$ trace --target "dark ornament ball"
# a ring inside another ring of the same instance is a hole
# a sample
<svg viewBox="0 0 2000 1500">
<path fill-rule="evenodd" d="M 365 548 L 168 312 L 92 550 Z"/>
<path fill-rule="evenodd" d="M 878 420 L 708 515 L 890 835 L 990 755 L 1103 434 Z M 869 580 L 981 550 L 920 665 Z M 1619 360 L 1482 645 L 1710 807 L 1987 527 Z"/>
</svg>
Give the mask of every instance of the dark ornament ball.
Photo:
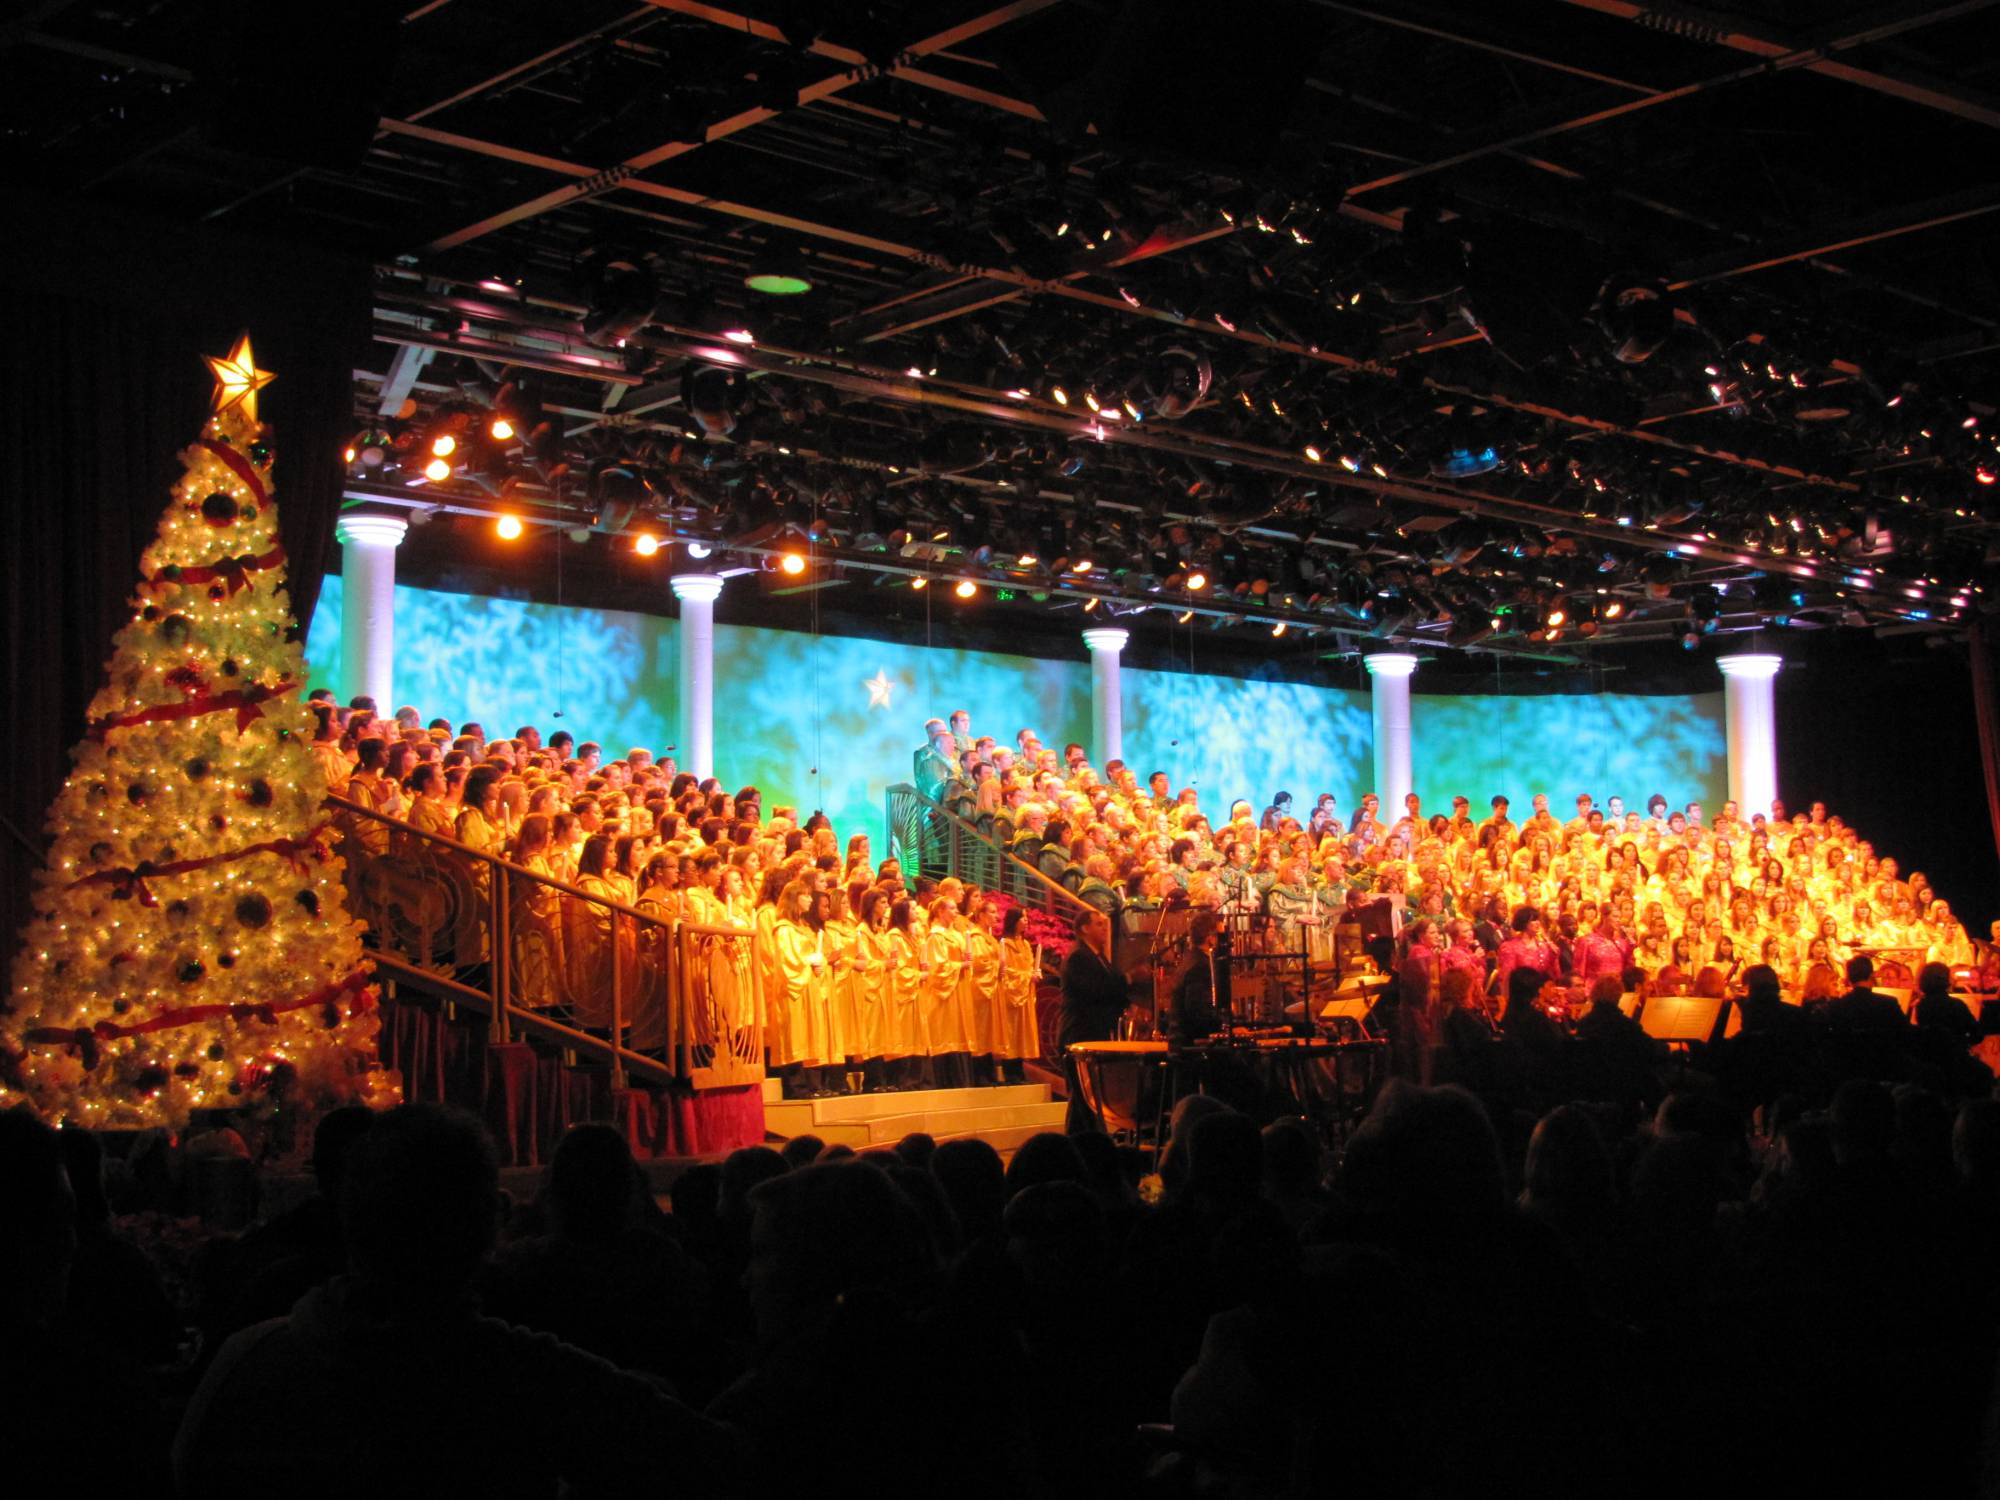
<svg viewBox="0 0 2000 1500">
<path fill-rule="evenodd" d="M 191 913 L 191 905 L 184 899 L 176 899 L 167 906 L 166 911 L 169 918 L 178 921 L 185 920 Z"/>
<path fill-rule="evenodd" d="M 260 467 L 268 466 L 272 457 L 272 450 L 270 444 L 261 440 L 251 442 L 247 451 L 253 463 Z"/>
<path fill-rule="evenodd" d="M 322 1009 L 322 1020 L 326 1028 L 330 1030 L 337 1029 L 341 1021 L 342 1014 L 338 1003 L 328 1001 Z"/>
<path fill-rule="evenodd" d="M 210 584 L 206 596 L 212 601 L 221 602 L 226 596 L 226 587 L 220 583 Z"/>
<path fill-rule="evenodd" d="M 231 1081 L 227 1087 L 229 1093 L 233 1096 L 240 1096 L 243 1092 L 243 1085 L 238 1081 Z"/>
<path fill-rule="evenodd" d="M 226 658 L 221 664 L 220 669 L 223 675 L 233 677 L 239 674 L 240 666 L 234 658 Z"/>
<path fill-rule="evenodd" d="M 192 621 L 185 614 L 176 613 L 167 616 L 159 622 L 159 630 L 162 637 L 170 643 L 184 642 L 190 633 Z"/>
<path fill-rule="evenodd" d="M 136 806 L 142 804 L 147 798 L 149 794 L 149 788 L 142 782 L 135 781 L 127 786 L 126 791 L 127 801 Z"/>
<path fill-rule="evenodd" d="M 145 1093 L 156 1091 L 168 1082 L 169 1076 L 165 1068 L 155 1065 L 141 1069 L 134 1079 L 133 1087 L 136 1092 Z"/>
<path fill-rule="evenodd" d="M 233 969 L 237 961 L 236 953 L 226 951 L 218 956 L 218 965 L 224 969 Z"/>
<path fill-rule="evenodd" d="M 238 508 L 234 497 L 219 491 L 207 495 L 201 503 L 201 512 L 204 519 L 211 527 L 221 528 L 233 525 L 238 518 Z"/>
<path fill-rule="evenodd" d="M 227 828 L 228 820 L 224 814 L 216 813 L 211 815 L 209 822 L 212 830 L 219 832 Z"/>
<path fill-rule="evenodd" d="M 142 608 L 140 618 L 146 622 L 153 622 L 159 618 L 159 612 L 157 607 L 153 605 L 147 605 Z"/>
<path fill-rule="evenodd" d="M 184 771 L 190 780 L 201 781 L 209 775 L 211 769 L 210 764 L 205 757 L 196 756 L 189 759 L 184 763 Z"/>
<path fill-rule="evenodd" d="M 226 1051 L 222 1044 L 218 1042 L 210 1044 L 205 1055 L 212 1061 L 222 1061 L 226 1055 Z"/>
<path fill-rule="evenodd" d="M 260 893 L 251 893 L 240 898 L 236 904 L 235 917 L 242 925 L 254 929 L 262 928 L 270 922 L 273 914 L 272 904 L 267 897 Z"/>
<path fill-rule="evenodd" d="M 176 1065 L 174 1071 L 175 1075 L 184 1078 L 191 1078 L 197 1076 L 200 1070 L 199 1065 L 193 1062 L 184 1061 Z"/>
<path fill-rule="evenodd" d="M 297 904 L 311 916 L 318 917 L 320 909 L 320 903 L 316 892 L 310 889 L 303 889 L 297 893 L 294 899 Z"/>
<path fill-rule="evenodd" d="M 189 960 L 182 963 L 177 972 L 177 979 L 184 984 L 198 983 L 206 974 L 205 966 L 199 960 Z"/>
<path fill-rule="evenodd" d="M 251 806 L 262 808 L 270 806 L 274 799 L 274 793 L 268 781 L 261 778 L 252 781 L 247 791 L 247 800 Z"/>
<path fill-rule="evenodd" d="M 113 1014 L 122 1015 L 128 1013 L 131 1007 L 128 1000 L 121 998 L 112 1003 Z"/>
</svg>

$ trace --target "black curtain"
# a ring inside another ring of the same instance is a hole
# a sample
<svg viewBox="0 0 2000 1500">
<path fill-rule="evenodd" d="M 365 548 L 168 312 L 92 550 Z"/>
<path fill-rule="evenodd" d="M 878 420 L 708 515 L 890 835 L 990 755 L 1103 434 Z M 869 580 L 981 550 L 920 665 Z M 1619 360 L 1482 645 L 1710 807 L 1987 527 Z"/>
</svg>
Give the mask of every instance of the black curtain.
<svg viewBox="0 0 2000 1500">
<path fill-rule="evenodd" d="M 1818 799 L 1849 822 L 1904 871 L 1920 868 L 1976 938 L 2000 912 L 2000 865 L 1990 827 L 1967 651 L 1962 641 L 1931 649 L 1912 636 L 1883 641 L 1845 633 L 1842 640 L 1802 648 L 1792 636 L 1784 642 L 1788 664 L 1776 684 L 1780 793 L 1789 809 L 1802 810 Z"/>
<path fill-rule="evenodd" d="M 17 223 L 36 226 L 0 244 L 0 282 L 10 306 L 0 356 L 0 616 L 6 639 L 4 692 L 12 754 L 0 788 L 0 892 L 9 955 L 29 912 L 32 875 L 41 865 L 44 814 L 63 778 L 137 578 L 138 557 L 152 536 L 179 468 L 177 454 L 198 436 L 212 384 L 201 355 L 226 353 L 238 331 L 251 330 L 259 364 L 280 377 L 260 394 L 260 409 L 277 445 L 273 477 L 295 616 L 307 621 L 331 553 L 343 471 L 340 451 L 352 428 L 352 372 L 368 350 L 369 265 L 312 249 L 145 220 L 86 205 L 44 204 L 26 208 Z"/>
</svg>

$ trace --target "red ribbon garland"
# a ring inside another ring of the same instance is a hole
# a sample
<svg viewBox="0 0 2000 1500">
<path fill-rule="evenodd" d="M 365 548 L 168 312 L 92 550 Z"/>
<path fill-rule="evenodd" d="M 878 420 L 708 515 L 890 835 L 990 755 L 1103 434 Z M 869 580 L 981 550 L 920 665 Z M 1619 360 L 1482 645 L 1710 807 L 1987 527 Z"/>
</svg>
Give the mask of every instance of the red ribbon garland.
<svg viewBox="0 0 2000 1500">
<path fill-rule="evenodd" d="M 126 1026 L 103 1020 L 92 1026 L 73 1028 L 39 1027 L 26 1030 L 21 1039 L 29 1045 L 74 1045 L 94 1053 L 95 1044 L 220 1019 L 256 1019 L 272 1025 L 279 1014 L 326 1004 L 367 985 L 373 965 L 366 960 L 349 975 L 306 996 L 279 1003 L 216 1003 L 166 1011 L 145 1021 Z M 373 999 L 366 999 L 356 1008 L 359 1014 L 373 1008 Z"/>
<path fill-rule="evenodd" d="M 114 887 L 114 895 L 121 899 L 137 898 L 142 906 L 155 909 L 159 903 L 146 884 L 148 880 L 187 873 L 214 865 L 237 861 L 261 853 L 275 853 L 283 856 L 296 872 L 304 873 L 302 855 L 307 849 L 319 848 L 319 836 L 332 830 L 332 823 L 322 823 L 302 837 L 265 841 L 234 852 L 159 864 L 143 861 L 136 867 L 119 867 L 86 875 L 70 882 L 71 889 L 90 884 L 107 884 Z"/>
<path fill-rule="evenodd" d="M 155 706 L 131 715 L 118 716 L 92 721 L 86 730 L 93 739 L 104 739 L 112 730 L 150 723 L 165 722 L 195 717 L 230 708 L 236 711 L 238 733 L 245 731 L 251 722 L 263 715 L 259 704 L 296 690 L 300 684 L 287 680 L 271 686 L 254 686 L 219 694 L 196 695 L 179 704 Z"/>
<path fill-rule="evenodd" d="M 200 441 L 201 446 L 216 456 L 251 490 L 253 498 L 259 510 L 263 510 L 269 501 L 261 479 L 248 461 L 231 446 L 213 439 L 204 437 Z"/>
<path fill-rule="evenodd" d="M 182 568 L 177 577 L 165 578 L 156 573 L 143 581 L 148 588 L 163 588 L 179 584 L 197 585 L 220 581 L 225 584 L 227 596 L 232 596 L 249 584 L 248 573 L 281 566 L 287 558 L 282 545 L 278 544 L 259 557 L 247 554 L 220 559 L 215 565 Z"/>
</svg>

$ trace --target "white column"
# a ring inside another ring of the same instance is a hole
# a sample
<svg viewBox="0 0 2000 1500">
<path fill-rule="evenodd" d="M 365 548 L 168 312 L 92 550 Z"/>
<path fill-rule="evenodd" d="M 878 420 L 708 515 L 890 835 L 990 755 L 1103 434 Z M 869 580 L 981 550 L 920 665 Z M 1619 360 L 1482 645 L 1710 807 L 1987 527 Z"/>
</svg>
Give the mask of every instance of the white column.
<svg viewBox="0 0 2000 1500">
<path fill-rule="evenodd" d="M 1725 676 L 1725 720 L 1728 796 L 1738 803 L 1739 816 L 1747 822 L 1754 813 L 1769 813 L 1770 804 L 1778 796 L 1773 681 L 1783 661 L 1775 654 L 1745 653 L 1719 657 L 1718 664 Z"/>
<path fill-rule="evenodd" d="M 1411 710 L 1410 677 L 1418 665 L 1418 657 L 1407 653 L 1390 652 L 1365 655 L 1363 661 L 1371 677 L 1371 702 L 1375 780 L 1373 789 L 1379 799 L 1381 820 L 1386 827 L 1404 815 L 1404 799 L 1413 789 L 1411 742 Z"/>
<path fill-rule="evenodd" d="M 1129 640 L 1129 632 L 1122 628 L 1100 627 L 1084 630 L 1083 637 L 1091 653 L 1092 669 L 1092 761 L 1100 770 L 1112 760 L 1122 758 L 1122 693 L 1120 653 Z"/>
<path fill-rule="evenodd" d="M 697 573 L 675 575 L 669 580 L 674 596 L 680 601 L 679 666 L 680 721 L 678 763 L 682 770 L 703 779 L 714 775 L 713 736 L 713 606 L 723 587 L 721 576 Z"/>
<path fill-rule="evenodd" d="M 387 720 L 399 705 L 394 700 L 394 632 L 393 615 L 396 550 L 407 533 L 407 522 L 399 516 L 362 512 L 340 516 L 335 533 L 343 547 L 341 629 L 344 682 L 336 690 L 344 701 L 363 693 L 374 698 L 379 718 Z"/>
</svg>

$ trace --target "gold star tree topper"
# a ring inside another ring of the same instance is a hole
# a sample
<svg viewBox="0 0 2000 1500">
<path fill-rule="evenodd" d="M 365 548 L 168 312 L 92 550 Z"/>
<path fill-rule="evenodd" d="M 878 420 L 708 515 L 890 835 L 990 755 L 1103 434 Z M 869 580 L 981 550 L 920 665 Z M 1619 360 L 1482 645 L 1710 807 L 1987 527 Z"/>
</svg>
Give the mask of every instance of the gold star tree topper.
<svg viewBox="0 0 2000 1500">
<path fill-rule="evenodd" d="M 226 357 L 203 356 L 217 382 L 211 404 L 217 416 L 240 404 L 247 419 L 254 424 L 257 420 L 256 393 L 275 378 L 274 373 L 256 368 L 250 337 L 247 331 L 240 335 L 234 347 Z"/>
</svg>

